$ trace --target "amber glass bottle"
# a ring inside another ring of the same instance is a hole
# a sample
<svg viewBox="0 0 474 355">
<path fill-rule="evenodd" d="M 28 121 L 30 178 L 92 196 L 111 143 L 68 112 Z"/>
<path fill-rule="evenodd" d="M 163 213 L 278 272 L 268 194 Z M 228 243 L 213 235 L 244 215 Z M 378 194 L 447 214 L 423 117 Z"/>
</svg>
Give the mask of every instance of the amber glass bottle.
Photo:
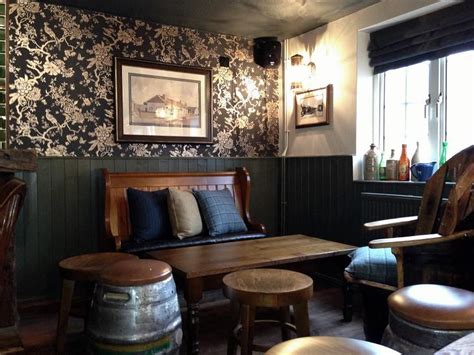
<svg viewBox="0 0 474 355">
<path fill-rule="evenodd" d="M 398 176 L 400 181 L 409 181 L 410 179 L 410 161 L 407 154 L 407 146 L 406 144 L 402 144 L 402 152 L 399 161 Z"/>
</svg>

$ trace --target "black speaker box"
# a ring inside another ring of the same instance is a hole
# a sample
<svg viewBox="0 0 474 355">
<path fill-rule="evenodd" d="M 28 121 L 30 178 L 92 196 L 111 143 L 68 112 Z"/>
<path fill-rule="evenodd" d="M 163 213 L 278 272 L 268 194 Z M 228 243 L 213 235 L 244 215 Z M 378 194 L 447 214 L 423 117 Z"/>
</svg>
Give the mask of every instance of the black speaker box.
<svg viewBox="0 0 474 355">
<path fill-rule="evenodd" d="M 262 37 L 254 39 L 253 53 L 254 57 L 254 62 L 264 68 L 276 68 L 280 65 L 281 59 L 281 44 L 276 37 Z"/>
</svg>

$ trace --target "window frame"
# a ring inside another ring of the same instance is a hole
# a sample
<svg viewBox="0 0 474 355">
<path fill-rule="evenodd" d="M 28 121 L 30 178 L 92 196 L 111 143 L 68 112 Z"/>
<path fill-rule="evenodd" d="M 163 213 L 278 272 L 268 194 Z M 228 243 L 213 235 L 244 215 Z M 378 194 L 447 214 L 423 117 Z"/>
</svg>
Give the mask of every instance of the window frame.
<svg viewBox="0 0 474 355">
<path fill-rule="evenodd" d="M 438 161 L 438 159 L 442 143 L 447 138 L 446 105 L 447 57 L 441 58 L 429 61 L 429 78 L 427 98 L 428 102 L 425 108 L 428 121 L 428 134 L 429 156 L 432 161 Z M 373 140 L 378 147 L 387 154 L 392 147 L 386 147 L 385 97 L 386 85 L 386 72 L 384 72 L 373 76 L 373 85 L 374 89 L 373 96 L 373 110 L 374 114 L 372 136 L 373 134 Z"/>
</svg>

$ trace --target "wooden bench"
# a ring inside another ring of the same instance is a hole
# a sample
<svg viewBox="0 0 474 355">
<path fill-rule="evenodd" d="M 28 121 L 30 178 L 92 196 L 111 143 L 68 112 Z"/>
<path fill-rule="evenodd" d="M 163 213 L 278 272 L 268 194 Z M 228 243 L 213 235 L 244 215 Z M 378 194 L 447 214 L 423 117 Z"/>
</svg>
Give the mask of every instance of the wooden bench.
<svg viewBox="0 0 474 355">
<path fill-rule="evenodd" d="M 209 244 L 239 240 L 255 239 L 266 236 L 266 230 L 264 225 L 253 222 L 249 214 L 250 198 L 250 178 L 246 168 L 237 168 L 232 172 L 192 173 L 113 173 L 106 169 L 102 170 L 105 183 L 105 230 L 104 237 L 101 243 L 102 249 L 112 249 L 136 253 L 141 253 L 147 251 L 197 245 Z M 212 237 L 206 235 L 188 238 L 182 240 L 172 237 L 137 243 L 133 241 L 126 191 L 128 187 L 146 191 L 154 191 L 172 187 L 183 190 L 195 189 L 204 190 L 219 190 L 227 188 L 233 195 L 236 207 L 248 228 L 248 233 L 229 234 Z"/>
</svg>

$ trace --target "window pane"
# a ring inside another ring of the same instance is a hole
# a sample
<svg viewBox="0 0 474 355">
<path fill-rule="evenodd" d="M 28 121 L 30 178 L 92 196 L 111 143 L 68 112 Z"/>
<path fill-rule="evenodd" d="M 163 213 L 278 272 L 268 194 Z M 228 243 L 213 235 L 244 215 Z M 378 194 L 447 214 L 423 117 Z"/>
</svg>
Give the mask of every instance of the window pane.
<svg viewBox="0 0 474 355">
<path fill-rule="evenodd" d="M 424 106 L 429 90 L 429 62 L 424 62 L 407 67 L 389 71 L 385 73 L 385 85 L 384 134 L 385 140 L 384 150 L 396 149 L 398 155 L 400 152 L 402 143 L 408 143 L 409 156 L 412 154 L 416 146 L 416 141 L 426 142 L 428 134 L 428 121 L 424 116 Z"/>
<path fill-rule="evenodd" d="M 452 55 L 447 57 L 447 87 L 446 110 L 446 139 L 448 142 L 448 158 L 463 149 L 474 143 L 474 50 Z"/>
</svg>

